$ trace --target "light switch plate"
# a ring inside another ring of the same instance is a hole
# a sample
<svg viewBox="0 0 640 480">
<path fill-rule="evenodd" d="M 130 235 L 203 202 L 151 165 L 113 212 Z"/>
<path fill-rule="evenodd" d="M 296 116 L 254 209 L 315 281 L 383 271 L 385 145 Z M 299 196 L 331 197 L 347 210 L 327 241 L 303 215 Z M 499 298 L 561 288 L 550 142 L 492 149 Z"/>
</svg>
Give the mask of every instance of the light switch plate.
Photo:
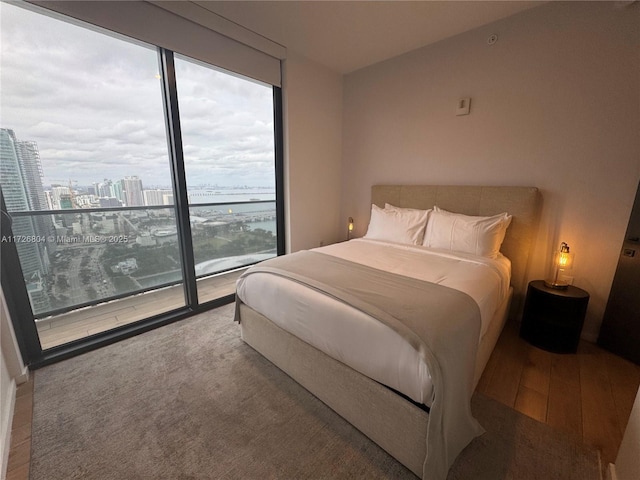
<svg viewBox="0 0 640 480">
<path fill-rule="evenodd" d="M 458 101 L 456 111 L 456 115 L 459 116 L 464 115 L 468 115 L 470 112 L 470 103 L 471 99 L 470 97 L 466 97 L 459 100 Z"/>
</svg>

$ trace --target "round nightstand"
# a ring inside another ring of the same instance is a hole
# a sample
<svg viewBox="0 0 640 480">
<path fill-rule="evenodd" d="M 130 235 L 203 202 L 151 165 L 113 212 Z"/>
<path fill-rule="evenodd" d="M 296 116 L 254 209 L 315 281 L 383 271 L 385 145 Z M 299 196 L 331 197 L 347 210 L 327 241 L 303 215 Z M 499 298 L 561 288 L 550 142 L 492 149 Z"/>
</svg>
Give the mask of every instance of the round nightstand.
<svg viewBox="0 0 640 480">
<path fill-rule="evenodd" d="M 565 289 L 556 289 L 547 287 L 543 280 L 536 280 L 529 283 L 524 309 L 520 332 L 520 336 L 532 344 L 540 348 L 557 353 L 575 353 L 576 351 L 583 325 L 589 297 L 588 292 L 570 285 Z"/>
</svg>

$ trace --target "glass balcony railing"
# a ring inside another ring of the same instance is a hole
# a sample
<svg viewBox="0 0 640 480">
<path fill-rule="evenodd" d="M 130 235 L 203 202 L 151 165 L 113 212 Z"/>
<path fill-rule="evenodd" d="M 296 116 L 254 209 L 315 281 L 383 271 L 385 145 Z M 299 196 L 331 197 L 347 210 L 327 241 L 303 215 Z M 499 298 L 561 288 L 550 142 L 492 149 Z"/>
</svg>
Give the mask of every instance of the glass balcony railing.
<svg viewBox="0 0 640 480">
<path fill-rule="evenodd" d="M 190 214 L 196 275 L 200 277 L 257 262 L 276 255 L 276 217 L 275 202 L 262 202 L 258 203 L 214 204 L 190 206 Z"/>
<path fill-rule="evenodd" d="M 146 206 L 46 211 L 10 212 L 14 220 L 13 238 L 2 240 L 16 243 L 34 315 L 39 319 L 173 285 L 183 283 L 181 257 L 174 208 L 170 206 Z M 209 203 L 189 206 L 196 276 L 200 279 L 243 267 L 276 255 L 276 208 L 274 200 L 236 203 Z"/>
</svg>

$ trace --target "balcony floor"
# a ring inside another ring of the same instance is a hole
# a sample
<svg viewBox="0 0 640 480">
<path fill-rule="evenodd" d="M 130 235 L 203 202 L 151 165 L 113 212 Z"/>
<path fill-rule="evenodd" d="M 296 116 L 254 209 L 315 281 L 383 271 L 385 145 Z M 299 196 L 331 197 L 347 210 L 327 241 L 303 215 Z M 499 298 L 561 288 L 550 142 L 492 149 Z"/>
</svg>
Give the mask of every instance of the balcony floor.
<svg viewBox="0 0 640 480">
<path fill-rule="evenodd" d="M 76 340 L 179 308 L 185 306 L 183 285 L 175 286 L 140 294 L 78 310 L 37 321 L 36 325 L 43 351 L 44 350 Z M 244 269 L 241 269 L 197 280 L 199 303 L 201 303 L 235 293 L 235 282 Z"/>
</svg>

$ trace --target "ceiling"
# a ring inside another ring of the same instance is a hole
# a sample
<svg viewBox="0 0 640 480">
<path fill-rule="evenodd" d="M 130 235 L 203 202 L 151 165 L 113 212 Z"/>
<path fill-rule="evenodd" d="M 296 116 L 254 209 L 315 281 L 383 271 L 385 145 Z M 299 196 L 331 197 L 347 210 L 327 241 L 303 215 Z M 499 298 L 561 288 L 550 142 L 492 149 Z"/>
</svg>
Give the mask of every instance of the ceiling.
<svg viewBox="0 0 640 480">
<path fill-rule="evenodd" d="M 303 55 L 338 72 L 346 74 L 367 66 L 492 22 L 544 3 L 540 1 L 196 1 L 197 4 L 223 17 Z"/>
</svg>

